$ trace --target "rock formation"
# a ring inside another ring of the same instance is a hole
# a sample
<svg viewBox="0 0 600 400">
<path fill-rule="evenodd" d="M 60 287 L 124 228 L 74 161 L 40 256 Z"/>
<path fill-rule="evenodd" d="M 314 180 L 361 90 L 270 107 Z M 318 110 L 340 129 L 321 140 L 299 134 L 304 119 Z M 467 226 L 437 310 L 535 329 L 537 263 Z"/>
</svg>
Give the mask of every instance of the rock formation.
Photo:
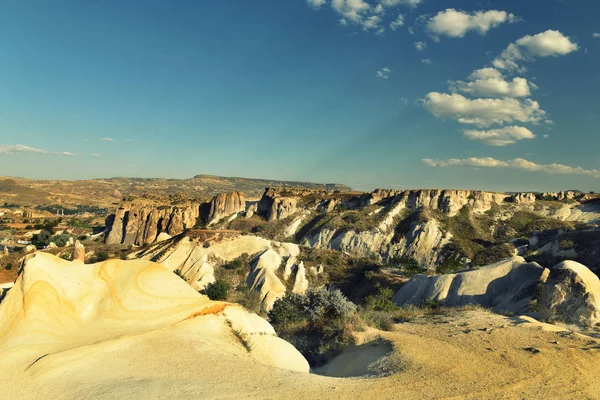
<svg viewBox="0 0 600 400">
<path fill-rule="evenodd" d="M 166 205 L 158 206 L 154 204 L 136 203 L 135 201 L 122 203 L 113 215 L 107 219 L 107 227 L 106 244 L 130 244 L 141 245 L 154 243 L 160 233 L 166 233 L 171 236 L 175 236 L 192 227 L 196 224 L 200 211 L 200 204 L 195 203 L 174 206 Z"/>
<path fill-rule="evenodd" d="M 273 305 L 278 298 L 285 296 L 286 290 L 285 286 L 279 279 L 275 273 L 282 263 L 282 257 L 273 250 L 269 249 L 260 255 L 252 267 L 250 272 L 246 280 L 246 284 L 253 290 L 259 292 L 261 301 L 261 308 L 268 313 L 273 307 Z"/>
<path fill-rule="evenodd" d="M 257 209 L 258 213 L 264 217 L 269 221 L 281 220 L 295 213 L 297 204 L 297 198 L 291 196 L 296 195 L 301 195 L 301 192 L 296 191 L 292 192 L 268 188 L 267 188 L 260 201 Z"/>
<path fill-rule="evenodd" d="M 521 257 L 513 257 L 513 258 L 475 270 L 461 273 L 435 276 L 416 275 L 412 278 L 394 295 L 393 300 L 397 305 L 422 304 L 427 300 L 433 300 L 444 306 L 460 306 L 470 304 L 475 304 L 491 308 L 498 312 L 522 312 L 529 311 L 528 306 L 535 297 L 538 286 L 545 281 L 548 275 L 548 270 L 535 263 L 528 263 Z"/>
<path fill-rule="evenodd" d="M 213 224 L 226 217 L 246 210 L 246 205 L 244 193 L 240 192 L 230 192 L 228 193 L 223 193 L 216 196 L 210 201 L 209 213 L 206 219 L 208 225 Z"/>
<path fill-rule="evenodd" d="M 72 254 L 72 260 L 74 261 L 78 260 L 82 262 L 86 261 L 85 260 L 85 247 L 81 244 L 79 240 L 77 240 L 74 245 L 73 247 Z"/>
<path fill-rule="evenodd" d="M 299 262 L 301 263 L 297 266 L 293 289 L 291 290 L 295 293 L 300 294 L 304 294 L 308 288 L 309 283 L 306 277 L 306 271 L 303 262 Z"/>
<path fill-rule="evenodd" d="M 121 371 L 133 362 L 139 365 L 135 372 L 136 379 L 142 379 L 156 362 L 165 370 L 160 380 L 161 384 L 177 375 L 176 368 L 166 372 L 167 364 L 176 363 L 178 368 L 195 368 L 189 362 L 195 358 L 214 357 L 252 361 L 274 367 L 309 372 L 309 364 L 292 345 L 278 338 L 268 322 L 234 304 L 214 301 L 198 293 L 174 274 L 158 264 L 141 260 L 132 261 L 112 260 L 90 265 L 76 264 L 39 251 L 26 262 L 23 271 L 0 305 L 0 388 L 5 398 L 30 398 L 36 387 L 43 387 L 47 395 L 60 375 L 60 380 L 99 382 L 115 370 Z M 105 382 L 114 390 L 122 381 Z M 191 352 L 193 357 L 183 357 Z"/>
<path fill-rule="evenodd" d="M 9 254 L 8 247 L 6 246 L 4 246 L 3 250 L 3 254 L 4 256 L 8 256 Z"/>
<path fill-rule="evenodd" d="M 593 326 L 600 323 L 600 279 L 584 265 L 573 261 L 564 261 L 550 269 L 550 274 L 546 283 L 543 287 L 539 303 L 540 317 L 544 320 L 550 320 L 583 326 Z"/>
</svg>

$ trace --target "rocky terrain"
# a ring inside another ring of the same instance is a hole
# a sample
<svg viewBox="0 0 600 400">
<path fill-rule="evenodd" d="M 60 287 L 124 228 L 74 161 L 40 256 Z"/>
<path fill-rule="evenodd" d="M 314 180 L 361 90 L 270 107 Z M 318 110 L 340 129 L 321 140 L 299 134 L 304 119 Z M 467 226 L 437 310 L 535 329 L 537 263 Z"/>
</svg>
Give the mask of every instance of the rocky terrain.
<svg viewBox="0 0 600 400">
<path fill-rule="evenodd" d="M 509 194 L 462 190 L 424 190 L 402 191 L 377 190 L 371 193 L 333 192 L 323 190 L 267 188 L 258 203 L 250 201 L 243 204 L 243 194 L 236 192 L 221 195 L 202 205 L 144 208 L 137 209 L 126 201 L 116 213 L 116 225 L 107 224 L 107 243 L 140 244 L 152 243 L 162 231 L 170 236 L 181 233 L 194 225 L 193 219 L 199 217 L 204 226 L 247 233 L 318 249 L 330 249 L 354 256 L 401 264 L 416 264 L 420 269 L 445 271 L 493 263 L 519 253 L 534 261 L 550 257 L 550 262 L 568 258 L 583 262 L 594 270 L 600 268 L 597 246 L 585 246 L 585 242 L 597 242 L 599 237 L 600 203 L 597 196 L 573 192 Z M 120 222 L 131 206 L 136 212 L 129 212 L 129 227 Z"/>
</svg>

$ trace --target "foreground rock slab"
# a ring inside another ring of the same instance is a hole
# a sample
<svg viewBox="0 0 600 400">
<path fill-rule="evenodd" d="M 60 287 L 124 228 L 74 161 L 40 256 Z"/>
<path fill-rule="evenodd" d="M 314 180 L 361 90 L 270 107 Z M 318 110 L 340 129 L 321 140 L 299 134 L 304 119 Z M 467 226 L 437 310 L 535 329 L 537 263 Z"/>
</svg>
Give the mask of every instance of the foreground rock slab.
<svg viewBox="0 0 600 400">
<path fill-rule="evenodd" d="M 45 253 L 37 253 L 25 263 L 23 271 L 0 305 L 0 391 L 7 396 L 18 394 L 24 385 L 19 383 L 19 376 L 26 381 L 37 374 L 59 378 L 87 365 L 92 358 L 103 359 L 105 354 L 113 354 L 118 363 L 106 367 L 118 370 L 123 364 L 142 357 L 150 364 L 158 362 L 155 358 L 159 351 L 141 345 L 151 338 L 161 346 L 160 354 L 169 353 L 178 354 L 177 345 L 202 358 L 202 349 L 209 349 L 264 365 L 308 373 L 309 367 L 303 356 L 291 345 L 278 337 L 268 322 L 234 304 L 212 301 L 198 293 L 173 273 L 153 262 L 112 260 L 90 265 L 69 262 Z M 143 354 L 132 351 L 137 346 L 144 349 Z M 176 358 L 167 362 L 176 362 Z"/>
</svg>

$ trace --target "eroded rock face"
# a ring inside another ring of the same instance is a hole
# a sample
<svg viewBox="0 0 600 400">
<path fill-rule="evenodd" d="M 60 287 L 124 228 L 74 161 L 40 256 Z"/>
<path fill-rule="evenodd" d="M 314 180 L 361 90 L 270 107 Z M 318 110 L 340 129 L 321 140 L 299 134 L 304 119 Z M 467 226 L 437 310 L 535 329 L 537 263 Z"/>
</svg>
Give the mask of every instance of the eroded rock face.
<svg viewBox="0 0 600 400">
<path fill-rule="evenodd" d="M 429 299 L 435 301 L 444 306 L 459 306 L 473 304 L 491 308 L 498 312 L 524 312 L 529 311 L 529 305 L 536 296 L 538 286 L 546 280 L 548 275 L 548 270 L 535 263 L 528 263 L 521 257 L 513 257 L 513 258 L 472 271 L 452 274 L 433 276 L 417 275 L 412 278 L 394 295 L 393 300 L 398 305 L 422 304 Z"/>
<path fill-rule="evenodd" d="M 289 193 L 286 191 L 277 190 L 268 188 L 263 195 L 260 201 L 259 201 L 257 210 L 259 214 L 266 218 L 269 221 L 281 220 L 295 213 L 297 208 L 297 197 L 290 197 L 297 193 L 293 192 Z"/>
<path fill-rule="evenodd" d="M 277 299 L 285 296 L 286 290 L 285 285 L 279 279 L 275 273 L 282 263 L 282 257 L 272 249 L 268 249 L 258 257 L 251 270 L 246 280 L 247 285 L 252 289 L 260 293 L 260 297 L 262 301 L 261 308 L 268 313 L 273 307 L 273 305 Z"/>
<path fill-rule="evenodd" d="M 539 303 L 540 317 L 545 320 L 551 320 L 583 326 L 593 326 L 600 323 L 600 279 L 584 265 L 573 261 L 564 261 L 550 269 L 550 274 L 546 283 L 543 287 Z"/>
<path fill-rule="evenodd" d="M 46 253 L 38 252 L 26 261 L 23 271 L 0 305 L 0 391 L 10 398 L 31 398 L 15 395 L 23 391 L 22 381 L 42 387 L 59 376 L 75 374 L 92 359 L 117 352 L 109 368 L 119 369 L 125 364 L 141 359 L 161 359 L 166 356 L 175 359 L 184 352 L 196 352 L 199 359 L 209 352 L 247 358 L 266 365 L 298 371 L 309 372 L 309 364 L 292 345 L 278 338 L 268 322 L 234 304 L 210 300 L 197 292 L 174 274 L 158 264 L 142 260 L 129 261 L 113 260 L 87 265 L 66 261 Z M 143 367 L 137 372 L 144 377 Z M 86 380 L 82 374 L 77 381 Z M 93 379 L 102 379 L 101 374 Z M 168 380 L 174 376 L 163 376 Z"/>
<path fill-rule="evenodd" d="M 233 214 L 245 211 L 246 207 L 246 203 L 244 193 L 240 192 L 232 192 L 228 193 L 223 193 L 214 197 L 210 202 L 209 214 L 207 218 L 207 223 L 210 225 L 219 221 L 220 220 Z"/>
<path fill-rule="evenodd" d="M 78 260 L 82 262 L 84 262 L 85 258 L 85 247 L 81 244 L 79 240 L 77 240 L 74 245 L 73 247 L 72 254 L 72 259 L 73 261 Z"/>
<path fill-rule="evenodd" d="M 175 206 L 166 205 L 162 206 L 143 204 L 138 204 L 134 202 L 126 202 L 121 205 L 112 217 L 107 218 L 107 232 L 105 244 L 127 244 L 141 245 L 153 243 L 161 232 L 172 236 L 177 235 L 194 226 L 199 216 L 200 204 L 192 203 L 187 205 Z"/>
</svg>

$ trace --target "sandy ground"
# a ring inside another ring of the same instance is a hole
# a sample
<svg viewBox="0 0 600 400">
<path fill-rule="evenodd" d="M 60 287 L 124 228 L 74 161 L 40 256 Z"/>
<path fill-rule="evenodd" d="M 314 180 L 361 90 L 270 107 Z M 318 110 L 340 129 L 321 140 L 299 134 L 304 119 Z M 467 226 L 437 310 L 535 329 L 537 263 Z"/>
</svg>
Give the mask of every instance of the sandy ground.
<svg viewBox="0 0 600 400">
<path fill-rule="evenodd" d="M 174 325 L 157 332 L 103 342 L 69 351 L 58 358 L 66 367 L 58 369 L 51 355 L 42 359 L 22 374 L 16 373 L 9 377 L 3 377 L 2 393 L 12 398 L 101 399 L 258 399 L 480 399 L 589 399 L 600 398 L 600 343 L 587 337 L 563 332 L 548 332 L 525 322 L 518 324 L 506 317 L 481 311 L 471 311 L 449 316 L 422 317 L 413 322 L 395 325 L 395 332 L 366 331 L 360 335 L 361 343 L 342 358 L 337 367 L 330 368 L 329 373 L 351 375 L 390 351 L 400 354 L 405 362 L 405 369 L 385 378 L 338 378 L 288 371 L 262 365 L 241 353 L 237 354 L 222 352 L 194 338 L 187 324 L 197 323 L 194 319 Z M 369 342 L 375 338 L 379 344 L 374 346 Z"/>
</svg>

